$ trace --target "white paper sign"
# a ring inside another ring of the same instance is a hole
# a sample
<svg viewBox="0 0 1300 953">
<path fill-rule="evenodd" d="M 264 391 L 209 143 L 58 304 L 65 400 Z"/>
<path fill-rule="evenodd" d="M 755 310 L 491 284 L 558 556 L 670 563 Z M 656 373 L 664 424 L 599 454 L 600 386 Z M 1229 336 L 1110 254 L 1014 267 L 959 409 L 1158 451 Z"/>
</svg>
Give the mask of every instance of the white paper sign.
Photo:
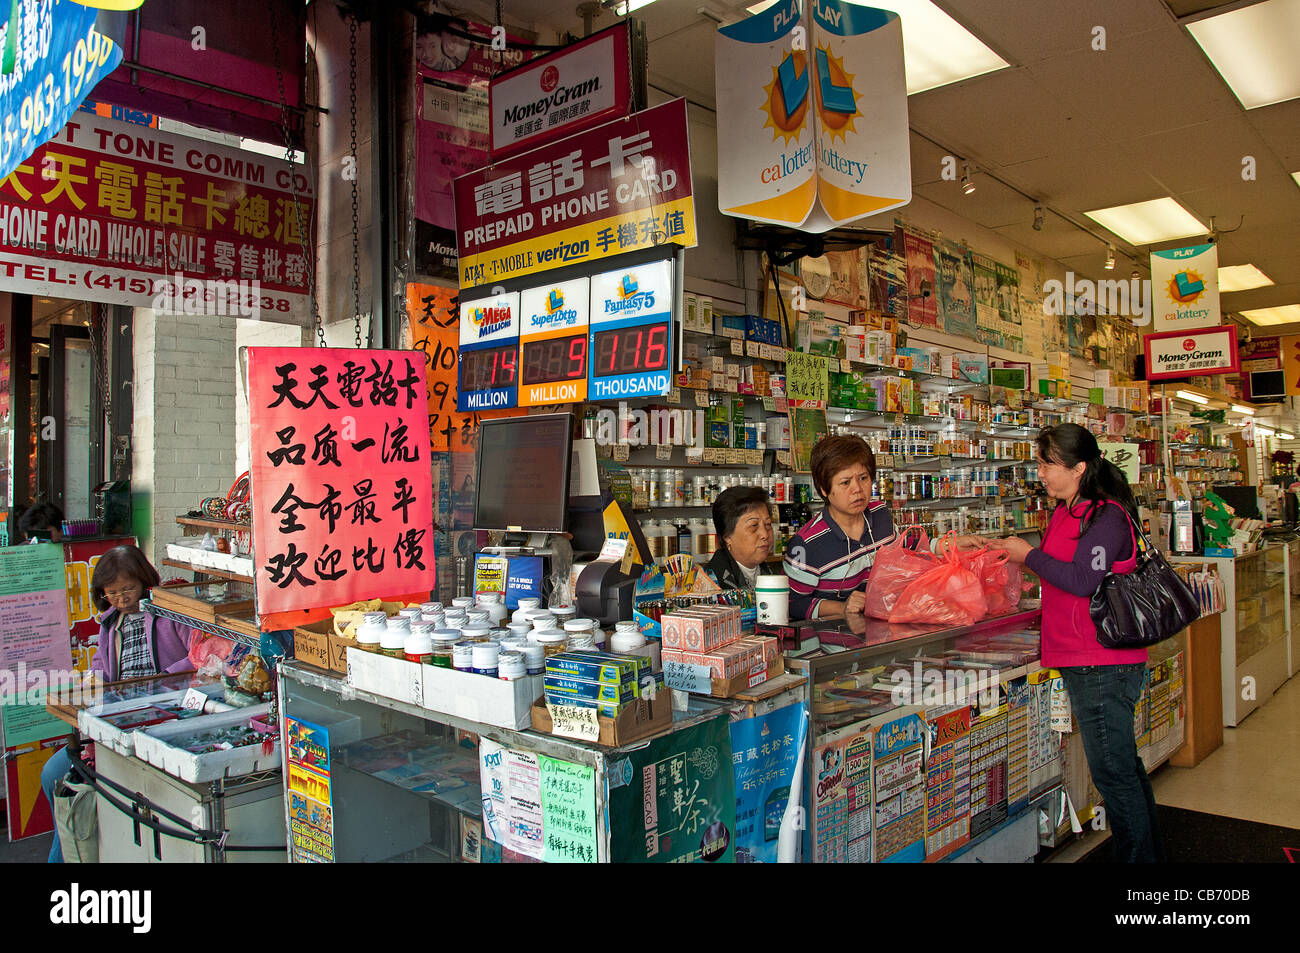
<svg viewBox="0 0 1300 953">
<path fill-rule="evenodd" d="M 554 704 L 548 702 L 546 706 L 552 721 L 552 733 L 558 736 L 593 742 L 599 740 L 599 725 L 596 709 L 572 705 Z"/>
</svg>

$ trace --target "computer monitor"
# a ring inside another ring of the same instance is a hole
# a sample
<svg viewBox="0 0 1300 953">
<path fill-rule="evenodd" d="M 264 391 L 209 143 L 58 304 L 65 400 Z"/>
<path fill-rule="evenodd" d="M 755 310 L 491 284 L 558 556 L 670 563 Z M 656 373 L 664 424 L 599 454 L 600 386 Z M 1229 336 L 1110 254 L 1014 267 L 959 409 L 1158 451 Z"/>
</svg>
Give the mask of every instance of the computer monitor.
<svg viewBox="0 0 1300 953">
<path fill-rule="evenodd" d="M 570 459 L 574 418 L 571 413 L 517 417 L 484 421 L 480 424 L 475 483 L 474 528 L 480 530 L 557 533 L 565 532 L 570 478 Z"/>
<path fill-rule="evenodd" d="M 1254 486 L 1246 486 L 1234 484 L 1219 484 L 1212 487 L 1214 493 L 1216 494 L 1232 507 L 1236 516 L 1242 518 L 1261 519 L 1262 515 L 1258 505 L 1257 494 Z"/>
</svg>

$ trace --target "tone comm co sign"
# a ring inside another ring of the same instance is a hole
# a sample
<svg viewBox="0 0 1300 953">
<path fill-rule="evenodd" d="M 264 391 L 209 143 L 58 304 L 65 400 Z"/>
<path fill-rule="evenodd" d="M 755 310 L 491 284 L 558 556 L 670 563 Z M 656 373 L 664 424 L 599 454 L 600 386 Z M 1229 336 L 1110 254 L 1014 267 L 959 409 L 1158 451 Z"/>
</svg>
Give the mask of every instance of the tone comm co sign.
<svg viewBox="0 0 1300 953">
<path fill-rule="evenodd" d="M 1195 331 L 1182 330 L 1148 335 L 1144 340 L 1147 379 L 1153 381 L 1165 379 L 1238 373 L 1239 365 L 1235 326 L 1227 326 Z"/>
</svg>

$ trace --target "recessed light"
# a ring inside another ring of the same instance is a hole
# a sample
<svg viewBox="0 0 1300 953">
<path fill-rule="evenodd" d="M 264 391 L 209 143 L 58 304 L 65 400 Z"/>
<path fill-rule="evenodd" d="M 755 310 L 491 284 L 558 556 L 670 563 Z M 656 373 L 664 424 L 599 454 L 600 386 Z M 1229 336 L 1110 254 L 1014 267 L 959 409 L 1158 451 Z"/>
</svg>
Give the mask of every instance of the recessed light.
<svg viewBox="0 0 1300 953">
<path fill-rule="evenodd" d="M 1173 239 L 1206 234 L 1209 229 L 1170 196 L 1159 199 L 1089 211 L 1083 213 L 1131 244 L 1146 245 Z"/>
<path fill-rule="evenodd" d="M 1300 97 L 1300 62 L 1295 55 L 1294 40 L 1300 33 L 1300 5 L 1293 0 L 1267 0 L 1188 24 L 1188 30 L 1245 109 L 1252 109 Z"/>
<path fill-rule="evenodd" d="M 1240 314 L 1255 324 L 1260 326 L 1300 323 L 1300 304 L 1291 304 L 1277 307 L 1240 311 Z"/>
<path fill-rule="evenodd" d="M 872 0 L 869 6 L 897 13 L 902 19 L 904 55 L 907 90 L 909 95 L 1006 68 L 1009 64 L 930 0 Z M 745 10 L 751 14 L 758 14 L 774 5 L 776 0 L 749 5 Z"/>
<path fill-rule="evenodd" d="M 1292 178 L 1296 182 L 1297 186 L 1300 186 L 1300 171 L 1291 173 Z"/>
<path fill-rule="evenodd" d="M 1219 291 L 1224 292 L 1242 291 L 1275 284 L 1270 278 L 1252 264 L 1220 266 L 1218 270 Z"/>
</svg>

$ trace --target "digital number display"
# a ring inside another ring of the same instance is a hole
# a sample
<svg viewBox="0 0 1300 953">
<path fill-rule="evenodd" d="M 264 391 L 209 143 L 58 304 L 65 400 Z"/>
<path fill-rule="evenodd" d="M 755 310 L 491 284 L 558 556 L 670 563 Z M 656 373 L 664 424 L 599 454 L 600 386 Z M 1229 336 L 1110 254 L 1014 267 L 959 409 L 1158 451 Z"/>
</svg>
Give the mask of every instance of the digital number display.
<svg viewBox="0 0 1300 953">
<path fill-rule="evenodd" d="M 511 344 L 506 346 L 472 351 L 462 351 L 460 355 L 460 391 L 467 392 L 490 390 L 514 386 L 516 381 L 518 346 Z"/>
<path fill-rule="evenodd" d="M 543 383 L 567 381 L 585 378 L 587 374 L 587 333 L 525 342 L 522 347 L 521 370 L 521 383 L 526 386 Z"/>
<path fill-rule="evenodd" d="M 667 369 L 669 361 L 669 325 L 665 322 L 653 324 L 594 332 L 593 370 L 596 377 L 606 377 Z"/>
</svg>

